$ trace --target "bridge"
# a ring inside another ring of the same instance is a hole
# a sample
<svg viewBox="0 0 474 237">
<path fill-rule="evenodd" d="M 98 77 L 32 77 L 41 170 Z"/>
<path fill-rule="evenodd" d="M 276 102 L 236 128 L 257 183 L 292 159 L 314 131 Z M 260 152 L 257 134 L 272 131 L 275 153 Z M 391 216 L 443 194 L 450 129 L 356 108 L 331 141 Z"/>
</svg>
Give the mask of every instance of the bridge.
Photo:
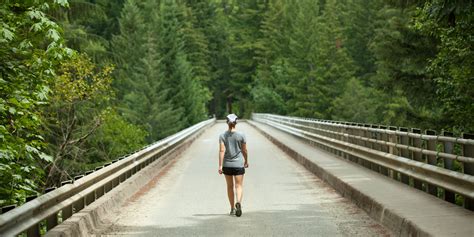
<svg viewBox="0 0 474 237">
<path fill-rule="evenodd" d="M 240 122 L 236 128 L 247 135 L 249 154 L 249 166 L 244 181 L 243 214 L 240 218 L 229 216 L 224 178 L 217 173 L 218 149 L 218 135 L 226 129 L 226 124 L 211 118 L 103 166 L 90 173 L 80 176 L 0 216 L 0 236 L 86 236 L 90 235 L 165 236 L 409 236 L 474 236 L 474 140 L 467 133 L 462 137 L 453 137 L 448 133 L 437 135 L 431 131 L 360 124 L 289 117 L 266 114 L 254 114 L 251 120 Z"/>
</svg>

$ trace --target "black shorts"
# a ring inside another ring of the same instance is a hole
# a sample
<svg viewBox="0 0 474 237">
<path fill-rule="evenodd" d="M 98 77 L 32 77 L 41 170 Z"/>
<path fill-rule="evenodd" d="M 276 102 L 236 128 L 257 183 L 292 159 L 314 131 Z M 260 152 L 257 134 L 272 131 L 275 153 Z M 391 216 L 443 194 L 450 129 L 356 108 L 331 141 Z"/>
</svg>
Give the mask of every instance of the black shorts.
<svg viewBox="0 0 474 237">
<path fill-rule="evenodd" d="M 245 174 L 245 168 L 241 167 L 243 168 L 229 167 L 223 167 L 223 169 L 222 169 L 224 174 L 227 175 L 233 176 L 236 175 L 241 175 Z"/>
</svg>

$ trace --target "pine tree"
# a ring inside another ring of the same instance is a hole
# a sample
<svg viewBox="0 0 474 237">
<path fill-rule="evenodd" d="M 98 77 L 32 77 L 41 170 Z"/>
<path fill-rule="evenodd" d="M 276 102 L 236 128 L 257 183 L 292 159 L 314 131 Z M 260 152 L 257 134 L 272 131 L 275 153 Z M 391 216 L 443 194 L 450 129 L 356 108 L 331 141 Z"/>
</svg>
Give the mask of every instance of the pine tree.
<svg viewBox="0 0 474 237">
<path fill-rule="evenodd" d="M 411 5 L 404 8 L 387 5 L 379 11 L 374 37 L 370 46 L 376 58 L 376 63 L 377 69 L 376 73 L 371 79 L 373 86 L 389 95 L 390 100 L 386 102 L 394 106 L 386 106 L 382 114 L 390 115 L 394 113 L 399 115 L 400 118 L 389 116 L 382 117 L 381 121 L 392 124 L 404 124 L 404 126 L 413 126 L 424 124 L 423 127 L 430 126 L 425 124 L 438 119 L 440 113 L 438 105 L 437 107 L 436 90 L 432 77 L 427 70 L 429 61 L 427 59 L 432 58 L 436 52 L 436 42 L 432 37 L 423 35 L 415 30 L 411 25 L 412 18 L 416 11 L 416 6 Z M 395 112 L 390 112 L 391 108 L 396 108 Z"/>
<path fill-rule="evenodd" d="M 176 108 L 169 100 L 169 88 L 165 85 L 166 81 L 162 71 L 159 36 L 159 32 L 155 27 L 159 22 L 159 15 L 151 13 L 150 10 L 140 8 L 134 0 L 128 0 L 123 9 L 122 17 L 119 21 L 120 24 L 121 34 L 114 38 L 113 44 L 119 64 L 117 75 L 118 82 L 116 86 L 119 96 L 119 108 L 125 118 L 133 123 L 145 127 L 149 136 L 147 140 L 150 142 L 160 139 L 177 131 L 182 127 L 175 122 L 180 120 L 182 115 L 182 109 Z M 143 17 L 145 15 L 149 16 L 146 23 Z M 153 4 L 153 2 L 148 2 L 145 4 Z"/>
<path fill-rule="evenodd" d="M 205 29 L 207 39 L 208 38 L 210 54 L 210 69 L 211 79 L 206 86 L 212 91 L 212 99 L 209 104 L 209 112 L 219 117 L 224 117 L 228 111 L 226 109 L 228 92 L 229 94 L 228 86 L 231 76 L 231 66 L 230 57 L 232 49 L 230 42 L 231 35 L 230 28 L 229 18 L 226 12 L 230 7 L 223 2 L 221 7 L 214 6 L 217 4 L 209 5 L 212 9 L 213 14 L 209 14 L 209 27 Z M 203 17 L 198 17 L 200 23 Z"/>
<path fill-rule="evenodd" d="M 299 2 L 291 11 L 295 14 L 290 33 L 289 50 L 290 65 L 289 76 L 289 90 L 292 95 L 289 101 L 289 113 L 293 115 L 318 118 L 324 117 L 323 110 L 325 90 L 324 82 L 322 76 L 316 74 L 319 53 L 317 47 L 320 40 L 319 27 L 319 6 L 312 1 L 307 0 Z"/>
<path fill-rule="evenodd" d="M 230 56 L 231 62 L 231 80 L 227 82 L 227 97 L 228 111 L 237 113 L 242 116 L 249 115 L 250 111 L 245 107 L 249 107 L 250 97 L 250 88 L 252 87 L 257 66 L 256 55 L 256 50 L 261 46 L 256 43 L 261 36 L 260 27 L 263 17 L 262 17 L 267 8 L 267 2 L 260 0 L 247 0 L 243 1 L 239 1 L 234 8 L 230 19 L 232 28 L 231 44 L 233 49 Z M 231 110 L 234 102 L 238 102 L 236 111 Z"/>
<path fill-rule="evenodd" d="M 198 64 L 194 65 L 190 64 L 189 56 L 186 51 L 186 47 L 188 47 L 188 52 L 199 52 L 199 50 L 190 50 L 186 42 L 189 44 L 200 41 L 186 41 L 184 34 L 186 27 L 185 8 L 172 1 L 165 1 L 161 3 L 160 41 L 161 65 L 164 78 L 164 88 L 169 91 L 169 99 L 172 103 L 175 109 L 184 112 L 180 119 L 176 121 L 177 127 L 188 126 L 205 118 L 206 114 L 206 103 L 209 97 L 209 93 L 202 85 L 202 83 L 196 75 L 195 70 L 192 66 L 198 67 Z M 197 45 L 197 47 L 205 47 L 205 45 Z"/>
<path fill-rule="evenodd" d="M 342 90 L 348 81 L 354 77 L 356 69 L 353 61 L 350 56 L 346 45 L 347 37 L 344 33 L 348 25 L 347 10 L 346 6 L 343 2 L 334 0 L 327 0 L 324 12 L 321 17 L 319 34 L 322 34 L 318 43 L 319 58 L 316 68 L 316 75 L 322 79 L 324 85 L 326 85 L 327 90 L 323 90 L 324 94 L 324 101 L 319 108 L 325 118 L 332 118 L 333 114 L 331 102 L 335 98 L 342 94 Z"/>
<path fill-rule="evenodd" d="M 346 3 L 347 14 L 345 18 L 346 26 L 344 32 L 346 38 L 344 45 L 356 66 L 356 71 L 355 76 L 361 78 L 366 86 L 370 83 L 369 79 L 375 72 L 375 57 L 373 53 L 369 48 L 369 44 L 373 38 L 377 13 L 383 6 L 381 1 L 377 0 L 353 0 Z"/>
<path fill-rule="evenodd" d="M 145 50 L 143 46 L 145 43 L 144 32 L 145 34 L 144 19 L 142 13 L 138 6 L 136 0 L 127 0 L 122 11 L 119 21 L 120 29 L 120 34 L 113 37 L 112 42 L 112 51 L 114 56 L 114 60 L 118 66 L 115 72 L 114 86 L 117 90 L 117 98 L 119 101 L 123 100 L 125 96 L 129 91 L 133 91 L 134 86 L 138 83 L 134 77 L 134 73 L 136 68 L 144 54 Z"/>
<path fill-rule="evenodd" d="M 287 15 L 287 6 L 284 1 L 274 1 L 269 3 L 268 9 L 264 14 L 260 29 L 262 37 L 257 40 L 257 49 L 255 58 L 258 64 L 256 69 L 255 86 L 251 92 L 255 111 L 282 114 L 286 112 L 285 98 L 288 98 L 286 89 L 287 87 L 288 79 L 285 75 L 288 64 L 285 63 L 287 53 L 287 47 L 289 39 L 287 36 L 290 24 Z"/>
</svg>

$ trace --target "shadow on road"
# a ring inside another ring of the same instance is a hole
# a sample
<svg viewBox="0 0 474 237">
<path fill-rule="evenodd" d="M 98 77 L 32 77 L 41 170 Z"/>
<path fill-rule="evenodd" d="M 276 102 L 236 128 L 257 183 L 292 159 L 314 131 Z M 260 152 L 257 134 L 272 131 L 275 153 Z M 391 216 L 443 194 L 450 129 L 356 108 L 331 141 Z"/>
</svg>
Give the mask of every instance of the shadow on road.
<svg viewBox="0 0 474 237">
<path fill-rule="evenodd" d="M 362 223 L 359 221 L 328 218 L 322 218 L 328 215 L 317 209 L 315 205 L 300 205 L 297 210 L 264 211 L 250 212 L 246 212 L 240 217 L 231 216 L 224 214 L 201 213 L 188 217 L 183 217 L 176 221 L 176 225 L 150 226 L 145 225 L 141 226 L 133 226 L 113 225 L 107 232 L 103 233 L 105 237 L 118 235 L 123 236 L 372 236 L 382 236 L 386 234 L 380 226 L 364 226 L 373 229 L 373 233 L 358 233 L 357 229 Z"/>
</svg>

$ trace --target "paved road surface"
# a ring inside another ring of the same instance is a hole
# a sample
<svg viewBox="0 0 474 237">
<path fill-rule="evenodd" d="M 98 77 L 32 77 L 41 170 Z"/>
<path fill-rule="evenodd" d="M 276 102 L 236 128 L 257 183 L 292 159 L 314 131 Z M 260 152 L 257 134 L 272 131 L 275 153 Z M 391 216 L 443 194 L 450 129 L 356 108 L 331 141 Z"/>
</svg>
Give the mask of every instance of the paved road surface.
<svg viewBox="0 0 474 237">
<path fill-rule="evenodd" d="M 254 129 L 245 123 L 238 124 L 237 129 L 247 135 L 249 154 L 249 166 L 244 181 L 243 217 L 228 216 L 229 207 L 226 195 L 225 178 L 217 174 L 218 158 L 218 135 L 226 129 L 225 123 L 218 123 L 202 134 L 182 156 L 163 170 L 147 185 L 124 205 L 121 212 L 108 218 L 109 227 L 97 234 L 108 236 L 274 236 L 391 236 L 390 232 L 372 219 L 347 200 L 343 198 L 330 187 L 290 158 Z"/>
</svg>

